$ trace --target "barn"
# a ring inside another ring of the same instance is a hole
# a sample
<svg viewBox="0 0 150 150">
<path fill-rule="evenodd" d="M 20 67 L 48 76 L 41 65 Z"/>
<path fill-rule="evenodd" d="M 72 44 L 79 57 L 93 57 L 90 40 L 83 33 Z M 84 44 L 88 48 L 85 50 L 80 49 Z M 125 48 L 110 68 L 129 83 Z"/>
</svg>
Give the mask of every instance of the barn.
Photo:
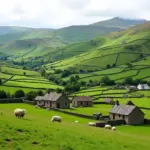
<svg viewBox="0 0 150 150">
<path fill-rule="evenodd" d="M 36 102 L 38 106 L 41 106 L 47 108 L 61 108 L 59 109 L 65 108 L 69 108 L 70 106 L 70 102 L 68 98 L 65 94 L 61 93 L 52 92 L 48 93 L 47 93 L 43 96 L 37 96 L 35 99 Z"/>
<path fill-rule="evenodd" d="M 143 124 L 144 122 L 144 115 L 145 115 L 140 109 L 140 108 L 134 105 L 115 105 L 110 111 L 110 119 L 113 120 L 123 120 L 121 119 L 125 120 L 126 124 L 130 125 L 134 125 Z"/>
<path fill-rule="evenodd" d="M 92 105 L 92 101 L 91 97 L 87 96 L 77 96 L 79 97 L 74 97 L 72 100 L 72 106 L 75 107 L 91 107 Z"/>
</svg>

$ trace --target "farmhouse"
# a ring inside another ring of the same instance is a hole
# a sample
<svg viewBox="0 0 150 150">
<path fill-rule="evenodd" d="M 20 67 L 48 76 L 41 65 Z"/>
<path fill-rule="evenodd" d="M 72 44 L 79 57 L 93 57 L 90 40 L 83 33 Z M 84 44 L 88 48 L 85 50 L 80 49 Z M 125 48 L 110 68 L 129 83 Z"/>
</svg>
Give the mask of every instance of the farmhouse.
<svg viewBox="0 0 150 150">
<path fill-rule="evenodd" d="M 105 98 L 104 101 L 105 103 L 110 104 L 115 104 L 115 100 L 114 102 L 113 98 Z"/>
<path fill-rule="evenodd" d="M 70 107 L 70 103 L 68 98 L 65 94 L 53 92 L 49 93 L 47 93 L 43 96 L 38 96 L 34 99 L 37 101 L 37 105 L 40 106 L 47 108 L 68 108 Z"/>
<path fill-rule="evenodd" d="M 148 90 L 149 88 L 150 87 L 146 84 L 140 84 L 136 87 L 140 90 Z"/>
<path fill-rule="evenodd" d="M 75 107 L 91 107 L 92 105 L 92 101 L 91 97 L 87 96 L 77 96 L 79 97 L 74 97 L 72 101 L 72 106 Z"/>
<path fill-rule="evenodd" d="M 144 115 L 145 115 L 137 106 L 133 105 L 115 105 L 110 111 L 110 119 L 113 120 L 123 120 L 121 119 L 125 120 L 126 124 L 132 125 L 143 124 L 144 122 Z"/>
</svg>

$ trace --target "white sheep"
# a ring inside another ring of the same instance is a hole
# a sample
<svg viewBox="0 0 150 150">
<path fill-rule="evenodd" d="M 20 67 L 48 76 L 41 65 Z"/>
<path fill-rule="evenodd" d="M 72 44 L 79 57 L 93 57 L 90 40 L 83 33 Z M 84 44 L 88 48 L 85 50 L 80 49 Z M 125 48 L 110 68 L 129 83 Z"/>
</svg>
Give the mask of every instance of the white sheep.
<svg viewBox="0 0 150 150">
<path fill-rule="evenodd" d="M 112 127 L 111 130 L 115 131 L 116 129 L 116 127 Z"/>
<path fill-rule="evenodd" d="M 37 105 L 35 105 L 35 108 L 41 108 Z"/>
<path fill-rule="evenodd" d="M 78 123 L 80 122 L 76 120 L 75 122 L 74 120 L 74 123 Z"/>
<path fill-rule="evenodd" d="M 96 123 L 94 122 L 90 122 L 89 121 L 88 126 L 96 126 Z"/>
<path fill-rule="evenodd" d="M 26 113 L 26 111 L 27 110 L 18 108 L 14 110 L 14 112 L 15 116 L 19 118 L 23 118 Z"/>
<path fill-rule="evenodd" d="M 62 118 L 59 116 L 53 116 L 51 119 L 52 122 L 62 122 Z"/>
<path fill-rule="evenodd" d="M 105 125 L 105 129 L 111 129 L 111 125 L 107 124 Z"/>
</svg>

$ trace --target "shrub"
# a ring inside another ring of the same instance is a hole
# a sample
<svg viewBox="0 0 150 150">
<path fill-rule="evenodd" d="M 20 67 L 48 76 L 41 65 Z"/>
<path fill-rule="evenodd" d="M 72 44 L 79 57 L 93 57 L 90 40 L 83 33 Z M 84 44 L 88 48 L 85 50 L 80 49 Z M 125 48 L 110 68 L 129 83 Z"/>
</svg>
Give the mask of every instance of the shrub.
<svg viewBox="0 0 150 150">
<path fill-rule="evenodd" d="M 0 98 L 2 99 L 7 98 L 7 95 L 5 91 L 0 91 Z"/>
<path fill-rule="evenodd" d="M 26 94 L 26 99 L 32 101 L 37 95 L 38 94 L 34 91 L 31 91 Z"/>
<path fill-rule="evenodd" d="M 25 94 L 23 90 L 17 90 L 14 94 L 15 99 L 16 98 L 20 98 L 25 96 Z"/>
</svg>

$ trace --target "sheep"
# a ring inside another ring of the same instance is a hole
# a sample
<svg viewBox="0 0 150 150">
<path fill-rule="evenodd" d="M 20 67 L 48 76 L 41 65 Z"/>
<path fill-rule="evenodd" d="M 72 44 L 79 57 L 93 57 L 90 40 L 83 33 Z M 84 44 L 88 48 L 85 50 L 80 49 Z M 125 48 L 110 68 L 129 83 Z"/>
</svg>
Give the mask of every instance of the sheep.
<svg viewBox="0 0 150 150">
<path fill-rule="evenodd" d="M 19 118 L 23 118 L 26 113 L 26 111 L 27 110 L 18 108 L 14 110 L 14 112 L 15 116 Z"/>
<path fill-rule="evenodd" d="M 62 122 L 62 118 L 59 116 L 54 116 L 51 118 L 51 122 Z"/>
<path fill-rule="evenodd" d="M 80 122 L 76 120 L 75 122 L 74 120 L 74 123 L 78 123 Z"/>
<path fill-rule="evenodd" d="M 35 105 L 35 108 L 41 108 L 37 105 Z"/>
<path fill-rule="evenodd" d="M 105 129 L 111 129 L 111 125 L 107 124 L 105 125 Z"/>
<path fill-rule="evenodd" d="M 115 131 L 116 129 L 116 127 L 112 127 L 111 130 Z"/>
<path fill-rule="evenodd" d="M 96 123 L 94 122 L 90 122 L 89 121 L 88 126 L 96 126 Z"/>
</svg>

